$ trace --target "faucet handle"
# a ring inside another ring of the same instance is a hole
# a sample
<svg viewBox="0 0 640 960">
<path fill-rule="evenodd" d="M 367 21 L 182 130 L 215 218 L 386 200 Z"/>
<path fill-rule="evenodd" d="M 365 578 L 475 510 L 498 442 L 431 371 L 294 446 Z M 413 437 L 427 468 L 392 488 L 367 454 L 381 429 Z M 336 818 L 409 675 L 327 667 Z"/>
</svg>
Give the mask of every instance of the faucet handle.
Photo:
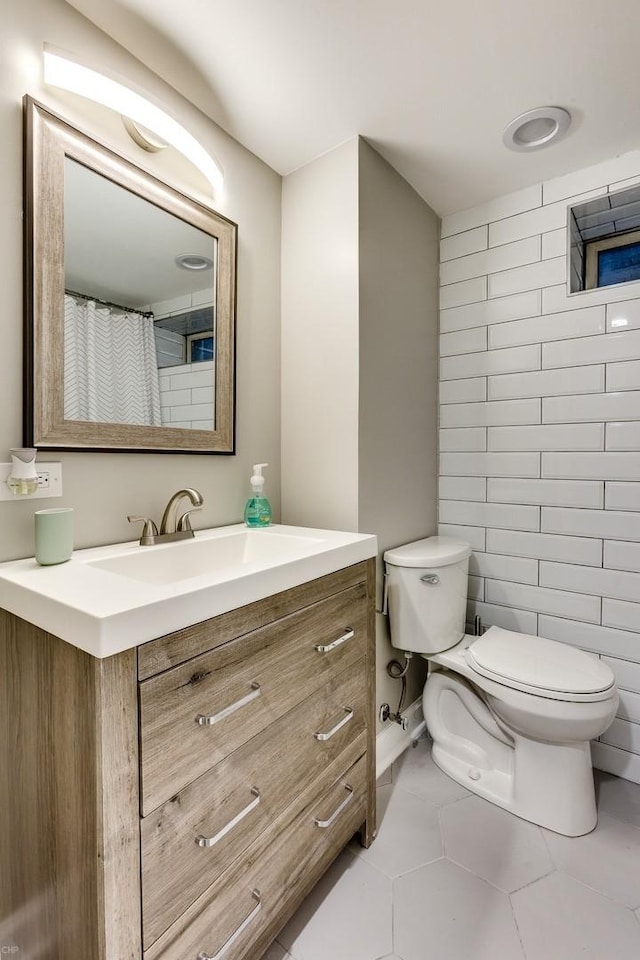
<svg viewBox="0 0 640 960">
<path fill-rule="evenodd" d="M 158 534 L 157 527 L 153 520 L 145 517 L 127 516 L 127 518 L 130 523 L 141 522 L 144 524 L 140 541 L 140 545 L 146 545 L 153 544 Z"/>
<path fill-rule="evenodd" d="M 200 506 L 196 506 L 191 509 L 183 513 L 179 518 L 177 522 L 176 530 L 180 532 L 188 532 L 192 530 L 190 519 L 190 514 L 202 508 Z"/>
</svg>

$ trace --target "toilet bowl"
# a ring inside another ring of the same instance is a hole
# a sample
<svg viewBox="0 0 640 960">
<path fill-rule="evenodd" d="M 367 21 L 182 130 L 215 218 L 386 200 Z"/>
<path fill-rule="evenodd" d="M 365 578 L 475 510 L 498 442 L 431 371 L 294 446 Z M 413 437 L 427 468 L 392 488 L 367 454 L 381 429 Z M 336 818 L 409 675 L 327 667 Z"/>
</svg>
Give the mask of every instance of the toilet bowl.
<svg viewBox="0 0 640 960">
<path fill-rule="evenodd" d="M 433 741 L 432 758 L 444 772 L 473 792 L 527 820 L 569 836 L 586 834 L 596 826 L 597 818 L 589 741 L 603 733 L 615 716 L 619 696 L 611 669 L 597 658 L 572 647 L 548 639 L 521 634 L 492 625 L 481 638 L 464 634 L 469 545 L 451 538 L 433 537 L 385 552 L 385 580 L 393 646 L 422 655 L 430 664 L 423 695 L 424 716 Z"/>
</svg>

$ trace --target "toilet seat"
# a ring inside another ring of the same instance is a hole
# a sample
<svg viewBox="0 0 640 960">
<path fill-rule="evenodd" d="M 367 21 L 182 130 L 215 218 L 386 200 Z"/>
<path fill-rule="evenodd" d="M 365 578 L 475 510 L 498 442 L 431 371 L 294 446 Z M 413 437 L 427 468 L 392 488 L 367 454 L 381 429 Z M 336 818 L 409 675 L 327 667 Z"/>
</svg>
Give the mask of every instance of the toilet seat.
<svg viewBox="0 0 640 960">
<path fill-rule="evenodd" d="M 512 689 L 550 699 L 569 701 L 595 701 L 608 699 L 615 690 L 615 682 L 608 666 L 598 659 L 570 646 L 540 637 L 521 634 L 493 626 L 465 649 L 466 664 L 473 673 Z"/>
</svg>

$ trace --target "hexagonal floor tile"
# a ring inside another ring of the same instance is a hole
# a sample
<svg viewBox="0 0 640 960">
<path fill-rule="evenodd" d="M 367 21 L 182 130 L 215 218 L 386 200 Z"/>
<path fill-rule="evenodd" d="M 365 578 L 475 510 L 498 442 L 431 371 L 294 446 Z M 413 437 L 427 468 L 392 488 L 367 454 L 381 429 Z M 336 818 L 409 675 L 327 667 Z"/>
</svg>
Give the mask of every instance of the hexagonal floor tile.
<svg viewBox="0 0 640 960">
<path fill-rule="evenodd" d="M 519 818 L 479 797 L 471 796 L 440 809 L 440 816 L 443 832 L 445 855 L 478 876 L 487 880 L 508 894 L 552 871 L 554 866 L 545 844 L 540 828 Z"/>
<path fill-rule="evenodd" d="M 394 949 L 405 960 L 424 960 L 428 956 L 442 960 L 520 960 L 524 957 L 508 897 L 494 887 L 445 858 L 402 877 L 394 881 Z M 545 960 L 562 955 L 550 953 Z"/>
<path fill-rule="evenodd" d="M 379 869 L 389 877 L 393 878 L 441 857 L 443 853 L 442 841 L 437 806 L 394 785 L 379 787 L 377 793 L 378 815 L 378 834 L 369 849 L 364 849 L 354 840 L 350 848 L 355 854 Z"/>
<path fill-rule="evenodd" d="M 467 790 L 440 770 L 431 758 L 431 739 L 419 740 L 416 747 L 407 750 L 393 765 L 393 782 L 409 792 L 421 797 L 438 806 L 449 803 L 470 795 Z"/>
<path fill-rule="evenodd" d="M 551 856 L 559 869 L 597 891 L 632 908 L 640 907 L 640 828 L 616 819 L 605 814 L 600 814 L 597 827 L 592 833 L 579 837 L 566 837 L 547 830 L 543 831 Z"/>
<path fill-rule="evenodd" d="M 605 960 L 610 957 L 619 960 L 636 960 L 640 955 L 640 925 L 630 910 L 604 897 L 568 876 L 556 872 L 524 888 L 511 896 L 514 912 L 526 954 L 527 960 Z"/>
<path fill-rule="evenodd" d="M 295 960 L 368 960 L 388 954 L 392 949 L 392 892 L 391 881 L 375 868 L 344 850 L 314 888 L 293 917 L 278 936 L 279 943 L 283 944 Z"/>
<path fill-rule="evenodd" d="M 640 785 L 601 771 L 594 770 L 594 775 L 598 809 L 600 813 L 605 813 L 640 827 Z"/>
</svg>

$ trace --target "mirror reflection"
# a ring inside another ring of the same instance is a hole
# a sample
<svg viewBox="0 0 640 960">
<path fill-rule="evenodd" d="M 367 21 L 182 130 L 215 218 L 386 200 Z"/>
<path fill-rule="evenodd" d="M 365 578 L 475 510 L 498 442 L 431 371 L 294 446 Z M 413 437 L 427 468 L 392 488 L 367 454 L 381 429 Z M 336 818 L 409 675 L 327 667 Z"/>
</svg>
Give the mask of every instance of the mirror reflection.
<svg viewBox="0 0 640 960">
<path fill-rule="evenodd" d="M 64 339 L 64 419 L 130 424 L 162 425 L 173 428 L 214 430 L 215 279 L 216 239 L 66 156 L 64 166 L 64 232 L 65 302 Z"/>
</svg>

